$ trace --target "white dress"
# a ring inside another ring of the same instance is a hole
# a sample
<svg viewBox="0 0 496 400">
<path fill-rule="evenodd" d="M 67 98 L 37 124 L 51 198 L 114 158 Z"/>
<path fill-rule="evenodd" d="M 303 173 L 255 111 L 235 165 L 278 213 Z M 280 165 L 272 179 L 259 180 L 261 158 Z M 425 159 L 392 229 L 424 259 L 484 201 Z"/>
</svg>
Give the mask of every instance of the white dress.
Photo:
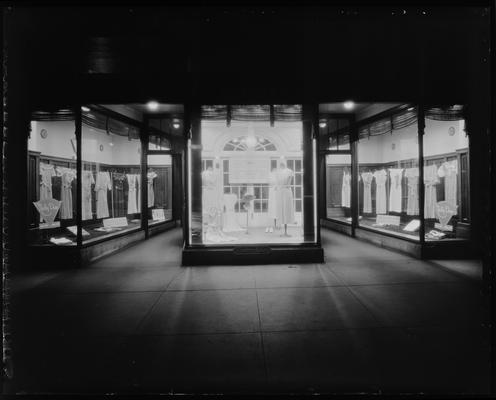
<svg viewBox="0 0 496 400">
<path fill-rule="evenodd" d="M 425 189 L 424 212 L 424 218 L 436 218 L 435 213 L 435 208 L 437 201 L 437 191 L 436 186 L 439 182 L 438 175 L 437 173 L 438 169 L 435 164 L 433 164 L 428 166 L 424 166 L 424 181 Z"/>
<path fill-rule="evenodd" d="M 72 219 L 73 217 L 72 187 L 72 183 L 76 176 L 76 170 L 68 168 L 61 167 L 57 167 L 57 175 L 61 177 L 61 198 L 60 219 Z"/>
<path fill-rule="evenodd" d="M 202 205 L 203 213 L 215 217 L 221 210 L 221 206 L 219 202 L 218 190 L 217 183 L 217 175 L 212 171 L 206 170 L 202 172 Z"/>
<path fill-rule="evenodd" d="M 403 169 L 389 169 L 390 179 L 389 205 L 389 212 L 395 212 L 402 213 L 402 177 Z"/>
<path fill-rule="evenodd" d="M 109 218 L 108 199 L 108 191 L 112 189 L 112 186 L 110 178 L 109 172 L 105 171 L 98 172 L 94 189 L 96 193 L 97 218 Z"/>
<path fill-rule="evenodd" d="M 375 179 L 376 185 L 376 214 L 387 214 L 387 200 L 386 189 L 387 173 L 383 168 L 382 170 L 378 170 L 373 173 Z"/>
<path fill-rule="evenodd" d="M 147 173 L 147 185 L 148 203 L 148 207 L 153 207 L 155 202 L 154 197 L 154 191 L 153 184 L 154 180 L 158 175 L 153 171 Z"/>
<path fill-rule="evenodd" d="M 445 162 L 439 167 L 438 172 L 438 177 L 444 177 L 444 185 L 445 199 L 455 210 L 457 207 L 457 184 L 458 164 L 457 160 L 454 160 Z"/>
<path fill-rule="evenodd" d="M 277 201 L 276 190 L 277 180 L 276 173 L 274 172 L 270 172 L 269 177 L 269 181 L 268 204 L 268 216 L 272 224 L 273 220 L 277 218 Z"/>
<path fill-rule="evenodd" d="M 371 185 L 373 178 L 373 174 L 370 172 L 365 172 L 361 174 L 363 185 L 363 212 L 366 213 L 372 213 L 371 190 Z"/>
<path fill-rule="evenodd" d="M 350 207 L 351 187 L 351 175 L 345 171 L 343 171 L 342 189 L 341 192 L 341 206 L 344 207 Z"/>
<path fill-rule="evenodd" d="M 295 222 L 295 213 L 292 190 L 290 186 L 294 173 L 291 169 L 285 167 L 284 169 L 278 170 L 276 174 L 277 190 L 276 198 L 277 206 L 277 219 L 280 224 L 291 224 Z"/>
<path fill-rule="evenodd" d="M 241 231 L 245 229 L 241 228 L 237 220 L 235 210 L 235 205 L 238 199 L 236 194 L 230 193 L 226 193 L 228 194 L 224 194 L 224 198 L 225 216 L 223 222 L 223 232 L 230 232 Z"/>
<path fill-rule="evenodd" d="M 52 164 L 47 164 L 40 162 L 39 167 L 40 177 L 41 175 L 40 184 L 40 200 L 45 200 L 52 199 L 52 177 L 56 176 L 56 172 Z"/>
<path fill-rule="evenodd" d="M 407 179 L 408 190 L 407 195 L 407 215 L 419 215 L 419 199 L 418 190 L 419 168 L 410 168 L 405 170 L 405 176 Z"/>
<path fill-rule="evenodd" d="M 135 174 L 127 174 L 128 184 L 128 205 L 127 214 L 133 214 L 138 213 L 137 202 L 136 198 L 137 188 L 137 175 Z"/>
<path fill-rule="evenodd" d="M 141 174 L 135 174 L 137 183 L 136 188 L 137 207 L 137 211 L 135 212 L 140 213 L 141 211 Z"/>
<path fill-rule="evenodd" d="M 92 171 L 83 171 L 82 176 L 82 220 L 93 219 L 92 210 L 92 206 L 91 202 L 92 200 L 92 196 L 91 185 L 95 183 Z"/>
</svg>

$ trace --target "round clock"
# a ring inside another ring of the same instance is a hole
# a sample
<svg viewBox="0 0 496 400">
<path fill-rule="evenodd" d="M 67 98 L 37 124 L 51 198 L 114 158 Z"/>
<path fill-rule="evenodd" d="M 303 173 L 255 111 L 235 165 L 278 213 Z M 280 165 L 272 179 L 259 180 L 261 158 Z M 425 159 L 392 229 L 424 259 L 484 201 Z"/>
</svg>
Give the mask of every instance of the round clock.
<svg viewBox="0 0 496 400">
<path fill-rule="evenodd" d="M 104 147 L 102 143 L 99 148 L 101 152 L 102 151 L 104 150 Z"/>
<path fill-rule="evenodd" d="M 43 138 L 43 139 L 47 138 L 48 134 L 46 129 L 41 129 L 40 134 L 41 138 Z"/>
<path fill-rule="evenodd" d="M 450 128 L 449 126 L 448 132 L 449 136 L 454 136 L 455 134 L 455 129 L 452 125 Z"/>
</svg>

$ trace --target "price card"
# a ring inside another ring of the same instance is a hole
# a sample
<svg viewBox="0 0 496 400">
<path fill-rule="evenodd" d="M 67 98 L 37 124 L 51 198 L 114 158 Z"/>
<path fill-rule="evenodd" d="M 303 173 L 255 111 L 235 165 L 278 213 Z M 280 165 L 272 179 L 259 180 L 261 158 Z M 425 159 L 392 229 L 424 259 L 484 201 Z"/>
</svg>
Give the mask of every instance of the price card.
<svg viewBox="0 0 496 400">
<path fill-rule="evenodd" d="M 165 216 L 164 211 L 163 209 L 152 209 L 152 219 L 155 220 L 165 220 Z"/>
<path fill-rule="evenodd" d="M 105 228 L 128 227 L 128 222 L 126 217 L 120 217 L 118 218 L 111 218 L 105 219 L 102 221 Z"/>
<path fill-rule="evenodd" d="M 399 226 L 400 224 L 400 217 L 398 216 L 379 214 L 378 214 L 376 218 L 376 224 L 381 225 L 392 225 Z"/>
</svg>

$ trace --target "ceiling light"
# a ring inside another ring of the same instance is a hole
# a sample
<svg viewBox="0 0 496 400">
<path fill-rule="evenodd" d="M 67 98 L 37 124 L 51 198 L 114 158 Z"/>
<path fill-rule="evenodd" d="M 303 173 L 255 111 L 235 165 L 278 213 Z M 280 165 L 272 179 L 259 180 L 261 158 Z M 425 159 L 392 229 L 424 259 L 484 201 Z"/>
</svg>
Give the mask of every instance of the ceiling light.
<svg viewBox="0 0 496 400">
<path fill-rule="evenodd" d="M 408 111 L 413 111 L 414 109 L 414 107 L 411 107 L 406 110 Z"/>
<path fill-rule="evenodd" d="M 81 109 L 83 112 L 89 112 L 90 110 L 88 107 L 84 106 L 82 106 Z"/>
<path fill-rule="evenodd" d="M 180 124 L 179 120 L 175 120 L 177 119 L 173 120 L 173 121 L 172 125 L 174 129 L 178 129 L 180 128 Z"/>
<path fill-rule="evenodd" d="M 355 103 L 353 101 L 349 100 L 350 101 L 346 101 L 343 103 L 343 107 L 347 110 L 351 110 L 355 107 Z"/>
<path fill-rule="evenodd" d="M 146 105 L 149 110 L 151 111 L 155 111 L 157 110 L 159 106 L 158 102 L 154 101 L 149 101 Z"/>
<path fill-rule="evenodd" d="M 320 128 L 324 128 L 328 125 L 327 124 L 326 120 L 320 120 L 319 125 Z"/>
<path fill-rule="evenodd" d="M 114 145 L 112 141 L 111 143 L 110 141 L 109 146 L 113 146 Z"/>
</svg>

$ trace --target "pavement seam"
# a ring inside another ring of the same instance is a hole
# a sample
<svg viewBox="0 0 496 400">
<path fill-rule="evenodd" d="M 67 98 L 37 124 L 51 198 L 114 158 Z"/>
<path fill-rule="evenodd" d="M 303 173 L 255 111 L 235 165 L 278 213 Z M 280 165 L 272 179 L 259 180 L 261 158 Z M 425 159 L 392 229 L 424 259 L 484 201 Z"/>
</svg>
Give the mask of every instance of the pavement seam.
<svg viewBox="0 0 496 400">
<path fill-rule="evenodd" d="M 257 304 L 257 308 L 259 324 L 259 332 L 261 342 L 263 361 L 264 365 L 265 379 L 267 386 L 269 383 L 269 377 L 267 363 L 265 348 L 263 334 L 260 309 L 258 293 L 257 289 L 255 289 L 256 298 Z"/>
</svg>

